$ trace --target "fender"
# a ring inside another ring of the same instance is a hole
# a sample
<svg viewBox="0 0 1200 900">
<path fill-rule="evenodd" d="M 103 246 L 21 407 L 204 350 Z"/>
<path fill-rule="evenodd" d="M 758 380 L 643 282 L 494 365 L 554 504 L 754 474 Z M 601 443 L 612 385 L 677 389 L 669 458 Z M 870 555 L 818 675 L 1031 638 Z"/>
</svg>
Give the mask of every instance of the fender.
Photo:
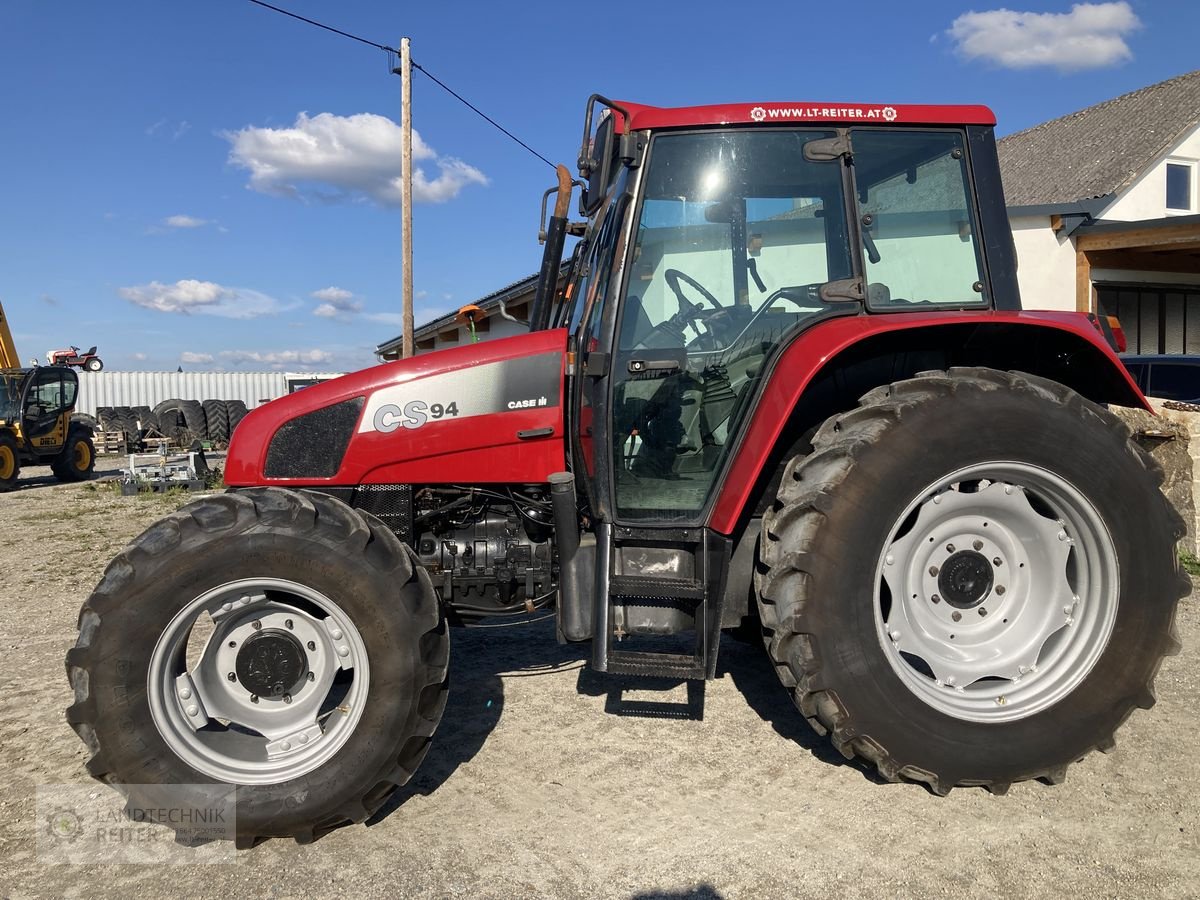
<svg viewBox="0 0 1200 900">
<path fill-rule="evenodd" d="M 273 485 L 298 487 L 352 486 L 360 484 L 545 482 L 551 473 L 564 469 L 565 453 L 562 398 L 567 331 L 562 328 L 489 341 L 379 365 L 310 387 L 251 411 L 237 427 L 227 456 L 225 482 L 231 486 Z"/>
<path fill-rule="evenodd" d="M 1093 401 L 1151 409 L 1133 379 L 1084 313 L 1041 311 L 940 311 L 928 314 L 916 313 L 861 315 L 830 319 L 805 331 L 783 349 L 766 375 L 766 382 L 732 452 L 732 462 L 723 480 L 707 523 L 715 532 L 732 535 L 761 487 L 765 470 L 794 409 L 809 386 L 822 375 L 838 367 L 846 354 L 892 335 L 902 335 L 899 346 L 914 346 L 913 331 L 925 330 L 946 353 L 950 365 L 977 365 L 1019 370 L 1061 380 Z M 1055 360 L 1037 357 L 1039 337 L 1055 349 L 1044 356 L 1084 353 L 1084 368 L 1071 383 L 1054 372 Z"/>
</svg>

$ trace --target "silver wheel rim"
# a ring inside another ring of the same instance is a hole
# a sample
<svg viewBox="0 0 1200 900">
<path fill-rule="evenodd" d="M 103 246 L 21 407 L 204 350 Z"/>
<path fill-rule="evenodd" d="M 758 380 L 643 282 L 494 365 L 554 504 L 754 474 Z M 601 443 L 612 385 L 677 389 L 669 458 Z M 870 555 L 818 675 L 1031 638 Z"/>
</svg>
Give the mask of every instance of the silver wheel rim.
<svg viewBox="0 0 1200 900">
<path fill-rule="evenodd" d="M 927 487 L 905 510 L 888 536 L 876 570 L 875 617 L 878 638 L 890 665 L 907 689 L 937 711 L 971 722 L 998 723 L 1022 719 L 1046 709 L 1070 694 L 1088 674 L 1107 646 L 1115 622 L 1120 592 L 1114 543 L 1096 509 L 1080 491 L 1054 472 L 1025 463 L 997 462 L 966 467 Z"/>
<path fill-rule="evenodd" d="M 277 784 L 309 773 L 330 759 L 354 732 L 363 711 L 370 679 L 366 649 L 359 632 L 347 615 L 329 597 L 297 582 L 271 578 L 237 580 L 212 589 L 192 600 L 169 623 L 154 647 L 148 672 L 148 698 L 152 720 L 171 750 L 194 769 L 228 784 Z M 255 693 L 239 679 L 239 652 L 245 654 L 248 642 L 257 641 L 261 652 L 266 652 L 283 648 L 295 658 L 295 649 L 303 654 L 303 669 L 291 668 L 297 679 L 279 691 Z M 197 658 L 189 665 L 189 642 L 195 652 L 200 634 L 209 631 Z M 272 636 L 272 642 L 267 651 L 261 651 L 262 636 Z"/>
</svg>

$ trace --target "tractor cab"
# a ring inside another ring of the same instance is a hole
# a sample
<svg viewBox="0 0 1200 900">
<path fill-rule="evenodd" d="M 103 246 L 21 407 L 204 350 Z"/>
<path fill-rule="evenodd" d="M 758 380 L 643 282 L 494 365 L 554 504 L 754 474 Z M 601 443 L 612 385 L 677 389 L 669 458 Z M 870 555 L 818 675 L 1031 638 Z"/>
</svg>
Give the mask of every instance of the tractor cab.
<svg viewBox="0 0 1200 900">
<path fill-rule="evenodd" d="M 711 526 L 723 485 L 744 445 L 747 428 L 781 352 L 814 326 L 837 318 L 985 313 L 1019 309 L 1010 239 L 999 179 L 990 111 L 982 107 L 837 106 L 831 107 L 721 106 L 671 110 L 617 103 L 595 95 L 589 101 L 580 160 L 580 210 L 589 218 L 556 303 L 544 276 L 534 308 L 533 327 L 566 328 L 576 374 L 568 424 L 576 477 L 600 523 L 611 523 L 612 574 L 627 600 L 639 594 L 644 631 L 676 631 L 682 619 L 699 622 L 694 608 L 681 616 L 675 596 L 665 612 L 660 601 L 676 593 L 715 605 L 732 548 Z M 604 669 L 604 632 L 623 636 L 639 628 L 624 619 L 628 604 L 619 597 L 603 623 L 605 599 L 597 587 L 588 635 L 598 635 L 596 665 Z M 641 564 L 680 573 L 686 584 L 626 582 Z M 550 219 L 545 260 L 560 255 L 566 219 Z M 701 654 L 684 668 L 709 668 Z M 720 612 L 709 608 L 703 615 L 719 622 Z"/>
</svg>

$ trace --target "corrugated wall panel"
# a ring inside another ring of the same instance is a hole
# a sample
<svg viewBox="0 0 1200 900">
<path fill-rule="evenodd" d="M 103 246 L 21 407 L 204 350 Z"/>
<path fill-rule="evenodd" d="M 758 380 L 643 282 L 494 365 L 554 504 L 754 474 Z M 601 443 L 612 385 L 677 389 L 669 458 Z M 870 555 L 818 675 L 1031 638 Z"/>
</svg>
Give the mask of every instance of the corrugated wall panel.
<svg viewBox="0 0 1200 900">
<path fill-rule="evenodd" d="M 106 371 L 97 373 L 79 372 L 80 390 L 76 411 L 93 415 L 99 406 L 154 406 L 167 399 L 204 400 L 208 399 L 241 400 L 250 408 L 288 393 L 289 381 L 336 378 L 339 373 L 281 373 L 131 372 Z"/>
</svg>

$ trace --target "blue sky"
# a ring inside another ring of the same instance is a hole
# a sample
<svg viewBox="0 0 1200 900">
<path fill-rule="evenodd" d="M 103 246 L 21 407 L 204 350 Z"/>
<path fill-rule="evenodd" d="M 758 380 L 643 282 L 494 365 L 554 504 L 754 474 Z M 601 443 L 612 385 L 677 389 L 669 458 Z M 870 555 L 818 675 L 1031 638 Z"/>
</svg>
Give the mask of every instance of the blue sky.
<svg viewBox="0 0 1200 900">
<path fill-rule="evenodd" d="M 98 344 L 109 369 L 351 370 L 373 363 L 372 347 L 399 332 L 400 280 L 397 127 L 400 86 L 383 53 L 239 0 L 2 1 L 0 9 L 0 294 L 24 358 L 61 346 Z M 585 98 L 592 92 L 664 106 L 737 101 L 981 102 L 996 110 L 1002 135 L 1195 68 L 1200 5 L 1169 2 L 1047 3 L 858 2 L 660 3 L 593 7 L 544 2 L 404 4 L 366 0 L 278 0 L 277 4 L 393 47 L 410 35 L 414 59 L 551 159 L 574 166 Z M 414 236 L 418 324 L 537 270 L 536 215 L 552 171 L 417 73 L 414 83 L 414 124 L 421 142 Z"/>
</svg>

